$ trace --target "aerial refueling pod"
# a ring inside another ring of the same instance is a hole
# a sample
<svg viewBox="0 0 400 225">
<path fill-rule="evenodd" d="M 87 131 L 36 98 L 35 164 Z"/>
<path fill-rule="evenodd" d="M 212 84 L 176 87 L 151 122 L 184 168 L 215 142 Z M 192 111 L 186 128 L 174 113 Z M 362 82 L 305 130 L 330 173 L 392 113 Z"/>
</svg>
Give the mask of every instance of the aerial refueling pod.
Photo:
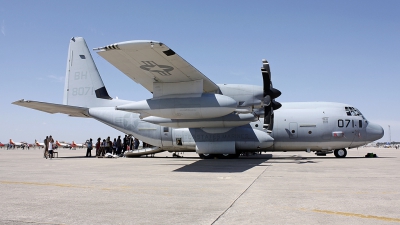
<svg viewBox="0 0 400 225">
<path fill-rule="evenodd" d="M 257 121 L 257 119 L 254 115 L 249 113 L 247 114 L 234 114 L 232 113 L 225 116 L 215 118 L 195 119 L 172 119 L 152 116 L 142 119 L 143 121 L 163 126 L 178 128 L 195 128 L 216 127 L 233 127 L 245 125 L 251 122 Z"/>
<path fill-rule="evenodd" d="M 154 98 L 132 103 L 127 104 L 116 107 L 116 110 L 121 110 L 130 112 L 139 113 L 141 118 L 152 116 L 174 119 L 199 119 L 221 117 L 233 112 L 237 106 L 237 102 L 233 99 L 231 97 L 218 94 L 202 93 L 198 94 L 170 95 L 158 98 Z"/>
</svg>

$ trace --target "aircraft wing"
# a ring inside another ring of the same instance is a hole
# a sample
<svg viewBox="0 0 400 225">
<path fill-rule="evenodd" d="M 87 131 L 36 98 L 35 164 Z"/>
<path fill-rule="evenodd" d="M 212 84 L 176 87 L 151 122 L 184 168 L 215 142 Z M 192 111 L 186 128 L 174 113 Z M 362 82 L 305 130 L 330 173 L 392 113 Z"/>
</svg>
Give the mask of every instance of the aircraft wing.
<svg viewBox="0 0 400 225">
<path fill-rule="evenodd" d="M 203 79 L 203 92 L 210 93 L 219 93 L 219 87 L 207 77 L 182 58 L 166 45 L 160 42 L 147 40 L 138 40 L 132 41 L 122 42 L 94 49 L 101 56 L 133 80 L 143 86 L 148 90 L 153 93 L 153 82 L 166 83 L 175 83 L 199 80 Z"/>
<path fill-rule="evenodd" d="M 49 113 L 53 114 L 56 113 L 61 113 L 66 114 L 73 117 L 83 117 L 87 118 L 87 112 L 88 108 L 73 106 L 58 104 L 42 102 L 27 100 L 21 99 L 23 100 L 16 101 L 11 104 L 13 104 L 25 107 L 30 108 Z"/>
</svg>

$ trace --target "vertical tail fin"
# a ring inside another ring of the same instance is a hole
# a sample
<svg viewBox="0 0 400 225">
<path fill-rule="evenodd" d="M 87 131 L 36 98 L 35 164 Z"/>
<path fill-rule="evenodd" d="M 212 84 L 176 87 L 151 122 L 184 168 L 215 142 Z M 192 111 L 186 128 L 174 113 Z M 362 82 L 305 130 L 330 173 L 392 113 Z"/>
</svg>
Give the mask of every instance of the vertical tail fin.
<svg viewBox="0 0 400 225">
<path fill-rule="evenodd" d="M 90 107 L 103 105 L 104 101 L 113 99 L 109 96 L 95 64 L 85 41 L 82 37 L 73 37 L 70 41 L 69 48 L 65 81 L 64 91 L 63 104 L 84 107 Z"/>
</svg>

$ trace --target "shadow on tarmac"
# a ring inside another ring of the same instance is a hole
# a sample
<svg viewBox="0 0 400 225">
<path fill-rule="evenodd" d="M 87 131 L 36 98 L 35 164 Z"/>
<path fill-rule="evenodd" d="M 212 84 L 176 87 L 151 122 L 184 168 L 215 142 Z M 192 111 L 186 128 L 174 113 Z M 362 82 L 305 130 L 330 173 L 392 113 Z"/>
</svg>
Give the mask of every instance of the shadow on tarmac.
<svg viewBox="0 0 400 225">
<path fill-rule="evenodd" d="M 215 159 L 197 160 L 190 164 L 185 165 L 178 169 L 174 170 L 174 172 L 196 172 L 219 173 L 240 173 L 250 169 L 257 166 L 270 166 L 277 163 L 292 163 L 301 165 L 302 164 L 312 164 L 317 163 L 322 160 L 344 160 L 359 159 L 363 159 L 366 157 L 349 157 L 341 159 L 334 157 L 322 157 L 318 156 L 312 157 L 300 157 L 296 155 L 288 156 L 280 156 L 275 157 L 271 154 L 263 154 L 259 155 L 242 156 L 237 159 Z M 183 160 L 189 158 L 182 158 L 182 162 Z M 262 163 L 268 163 L 268 165 Z"/>
<path fill-rule="evenodd" d="M 340 160 L 363 159 L 366 157 L 348 157 L 340 159 L 335 157 L 322 157 L 318 156 L 308 157 L 302 157 L 297 155 L 281 156 L 273 156 L 273 154 L 257 154 L 255 155 L 241 156 L 237 159 L 200 159 L 197 157 L 192 157 L 168 158 L 174 160 L 174 162 L 180 161 L 177 163 L 160 163 L 156 165 L 180 165 L 181 167 L 172 172 L 187 172 L 210 173 L 241 173 L 255 167 L 263 166 L 264 167 L 271 166 L 274 164 L 296 164 L 301 165 L 318 163 L 324 160 Z M 64 159 L 83 159 L 88 157 L 83 156 L 68 156 L 64 157 L 58 157 Z M 164 157 L 143 157 L 137 157 L 140 158 L 145 159 L 158 158 L 166 158 Z M 388 157 L 380 157 L 384 159 Z M 89 157 L 90 158 L 97 158 L 95 157 Z M 167 162 L 172 162 L 168 160 Z"/>
<path fill-rule="evenodd" d="M 267 165 L 260 165 L 265 162 L 269 159 L 250 159 L 246 160 L 240 159 L 209 159 L 207 160 L 199 160 L 175 170 L 172 172 L 196 172 L 219 173 L 238 173 L 243 172 L 257 166 L 269 166 Z"/>
</svg>

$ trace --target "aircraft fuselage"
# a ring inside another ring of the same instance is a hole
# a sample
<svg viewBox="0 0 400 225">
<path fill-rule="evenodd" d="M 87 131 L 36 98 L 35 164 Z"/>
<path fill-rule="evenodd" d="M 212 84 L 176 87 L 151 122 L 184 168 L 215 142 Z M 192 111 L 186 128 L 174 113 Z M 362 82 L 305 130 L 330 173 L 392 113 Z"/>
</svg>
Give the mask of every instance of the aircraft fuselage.
<svg viewBox="0 0 400 225">
<path fill-rule="evenodd" d="M 263 127 L 263 121 L 262 117 L 254 122 L 241 126 L 236 127 L 214 128 L 210 127 L 204 128 L 174 128 L 146 122 L 139 118 L 139 114 L 116 110 L 110 107 L 90 108 L 88 114 L 92 117 L 125 133 L 130 134 L 149 144 L 160 147 L 164 150 L 175 151 L 194 151 L 205 154 L 209 153 L 234 154 L 238 152 L 251 151 L 325 151 L 337 149 L 358 147 L 380 138 L 383 134 L 383 128 L 367 121 L 357 109 L 347 104 L 327 102 L 297 102 L 295 103 L 282 103 L 282 108 L 275 111 L 275 123 L 273 132 L 269 134 Z M 247 85 L 225 85 L 221 89 L 223 93 L 236 100 L 245 108 L 246 102 L 254 105 L 261 88 L 257 86 Z M 239 92 L 234 91 L 240 88 Z"/>
</svg>

